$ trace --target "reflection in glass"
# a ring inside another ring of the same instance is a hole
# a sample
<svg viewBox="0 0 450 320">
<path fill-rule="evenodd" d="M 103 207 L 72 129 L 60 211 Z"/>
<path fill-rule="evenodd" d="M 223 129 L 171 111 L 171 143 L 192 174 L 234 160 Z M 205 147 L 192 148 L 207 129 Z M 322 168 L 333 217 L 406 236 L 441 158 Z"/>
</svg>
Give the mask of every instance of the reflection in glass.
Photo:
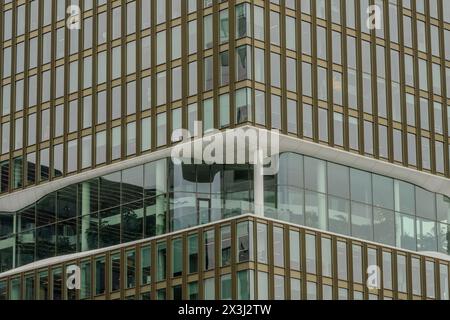
<svg viewBox="0 0 450 320">
<path fill-rule="evenodd" d="M 377 242 L 389 245 L 395 246 L 395 216 L 393 211 L 383 209 L 379 208 L 373 208 L 374 232 L 374 240 Z"/>
<path fill-rule="evenodd" d="M 362 283 L 362 249 L 360 245 L 354 245 L 356 244 L 352 245 L 352 249 L 353 277 L 353 281 L 357 283 Z"/>
<path fill-rule="evenodd" d="M 406 292 L 407 290 L 407 278 L 406 261 L 406 257 L 403 255 L 399 255 L 398 253 L 397 258 L 397 287 L 398 291 L 402 292 Z"/>
<path fill-rule="evenodd" d="M 172 240 L 172 275 L 173 277 L 177 277 L 182 275 L 183 267 L 182 263 L 183 251 L 183 242 L 181 238 L 176 239 Z"/>
<path fill-rule="evenodd" d="M 289 233 L 289 239 L 290 261 L 290 268 L 294 270 L 300 271 L 300 235 L 298 231 L 290 230 Z"/>
<path fill-rule="evenodd" d="M 239 271 L 237 274 L 237 299 L 240 300 L 249 300 L 254 299 L 254 281 L 253 270 L 242 270 L 244 271 Z"/>
<path fill-rule="evenodd" d="M 419 258 L 412 257 L 411 260 L 411 265 L 412 285 L 412 291 L 414 295 L 420 295 L 422 294 L 421 283 L 421 263 Z"/>
<path fill-rule="evenodd" d="M 332 256 L 331 239 L 322 237 L 321 242 L 321 248 L 322 256 L 321 254 L 322 260 L 322 276 L 331 277 L 332 275 Z"/>
<path fill-rule="evenodd" d="M 350 225 L 349 221 L 350 211 L 350 202 L 351 201 L 335 197 L 329 196 L 328 199 L 328 207 L 329 231 L 335 232 L 340 234 L 349 235 L 350 233 Z"/>
<path fill-rule="evenodd" d="M 150 246 L 146 246 L 141 248 L 140 265 L 141 281 L 141 285 L 151 284 L 151 248 Z"/>
<path fill-rule="evenodd" d="M 221 265 L 222 267 L 227 266 L 231 264 L 231 226 L 225 226 L 221 228 Z"/>
<path fill-rule="evenodd" d="M 204 270 L 207 271 L 213 269 L 215 266 L 214 241 L 214 230 L 209 230 L 204 232 Z"/>
<path fill-rule="evenodd" d="M 408 215 L 402 214 L 397 212 L 395 217 L 396 221 L 395 226 L 396 224 L 396 246 L 406 249 L 412 250 L 416 250 L 416 236 L 414 222 L 414 218 Z"/>
<path fill-rule="evenodd" d="M 166 279 L 166 254 L 167 256 L 166 247 L 166 242 L 162 242 L 157 244 L 157 281 L 162 281 Z"/>
<path fill-rule="evenodd" d="M 373 240 L 373 227 L 372 208 L 371 206 L 355 202 L 352 202 L 351 205 L 352 235 L 356 237 L 368 240 Z"/>
<path fill-rule="evenodd" d="M 315 274 L 316 272 L 316 236 L 309 233 L 305 235 L 306 245 L 306 272 L 309 273 Z"/>
</svg>

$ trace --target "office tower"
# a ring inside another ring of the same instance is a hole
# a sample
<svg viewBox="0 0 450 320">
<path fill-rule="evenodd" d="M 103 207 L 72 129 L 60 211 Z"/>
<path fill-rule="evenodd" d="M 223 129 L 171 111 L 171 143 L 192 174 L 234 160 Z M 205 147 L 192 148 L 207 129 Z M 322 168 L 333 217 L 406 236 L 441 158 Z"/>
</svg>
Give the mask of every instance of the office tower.
<svg viewBox="0 0 450 320">
<path fill-rule="evenodd" d="M 0 299 L 344 299 L 448 299 L 450 188 L 449 174 L 450 6 L 443 0 L 265 0 L 136 0 L 132 1 L 4 0 L 0 1 L 0 104 L 1 108 L 0 203 Z M 207 162 L 195 152 L 181 162 L 174 161 L 173 152 L 186 142 L 195 150 L 195 142 L 202 137 L 215 141 L 229 155 L 228 145 L 248 154 L 241 162 L 236 154 L 227 161 Z M 266 141 L 259 135 L 276 134 L 277 155 L 272 156 L 275 172 L 254 159 L 254 151 Z M 66 282 L 71 266 L 80 267 L 81 290 L 68 289 Z M 181 128 L 194 137 L 180 138 Z M 228 133 L 233 139 L 217 140 Z"/>
</svg>

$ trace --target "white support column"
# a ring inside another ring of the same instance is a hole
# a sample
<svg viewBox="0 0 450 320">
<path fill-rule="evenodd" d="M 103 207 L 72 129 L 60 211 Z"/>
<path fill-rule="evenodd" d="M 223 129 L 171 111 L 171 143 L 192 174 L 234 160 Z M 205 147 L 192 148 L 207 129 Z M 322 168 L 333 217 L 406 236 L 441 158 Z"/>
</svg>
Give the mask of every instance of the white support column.
<svg viewBox="0 0 450 320">
<path fill-rule="evenodd" d="M 81 251 L 86 251 L 90 249 L 88 239 L 88 231 L 90 227 L 90 186 L 89 182 L 85 182 L 81 184 L 82 191 L 81 194 L 81 217 L 82 215 L 81 222 Z"/>
<path fill-rule="evenodd" d="M 327 201 L 326 197 L 320 197 L 319 195 L 318 202 L 318 206 L 319 224 L 319 228 L 323 230 L 327 230 Z M 318 178 L 317 176 L 317 178 L 319 182 L 319 190 L 326 190 L 326 163 L 324 162 L 319 162 Z"/>
<path fill-rule="evenodd" d="M 263 150 L 257 149 L 254 153 L 254 193 L 254 213 L 258 216 L 264 216 L 264 186 L 263 163 Z"/>
<path fill-rule="evenodd" d="M 16 268 L 17 266 L 17 259 L 16 261 L 17 253 L 17 239 L 16 237 L 12 240 L 13 244 L 13 254 L 12 258 L 13 258 L 12 264 L 13 268 Z M 17 216 L 18 214 L 19 213 L 15 213 L 13 217 L 13 232 L 17 233 L 16 226 L 18 225 L 17 220 L 19 220 Z"/>
<path fill-rule="evenodd" d="M 156 201 L 156 209 L 155 216 L 156 214 L 155 229 L 156 235 L 162 234 L 166 232 L 166 214 L 167 210 L 166 203 L 164 196 L 157 196 Z M 156 186 L 157 190 L 156 194 L 158 195 L 158 190 L 167 190 L 167 185 L 166 181 L 168 172 L 166 159 L 157 161 L 156 166 Z"/>
</svg>

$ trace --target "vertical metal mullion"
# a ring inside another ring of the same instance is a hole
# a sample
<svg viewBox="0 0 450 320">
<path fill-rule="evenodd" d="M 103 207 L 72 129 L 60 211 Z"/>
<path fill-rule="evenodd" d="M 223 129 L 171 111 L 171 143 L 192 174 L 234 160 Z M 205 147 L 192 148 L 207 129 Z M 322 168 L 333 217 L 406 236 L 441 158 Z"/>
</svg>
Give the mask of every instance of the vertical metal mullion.
<svg viewBox="0 0 450 320">
<path fill-rule="evenodd" d="M 407 139 L 408 129 L 406 111 L 407 113 L 406 107 L 405 94 L 406 96 L 405 72 L 403 72 L 405 69 L 405 50 L 404 41 L 403 18 L 404 14 L 401 14 L 401 20 L 399 20 L 399 62 L 400 80 L 399 84 L 400 90 L 400 100 L 401 116 L 402 138 L 402 162 L 404 166 L 408 166 L 409 159 L 408 158 L 408 141 Z M 414 19 L 412 16 L 412 23 L 415 27 L 416 23 L 413 23 Z M 402 12 L 402 6 L 398 9 Z"/>
<path fill-rule="evenodd" d="M 349 141 L 349 125 L 348 90 L 348 74 L 347 37 L 347 17 L 345 13 L 346 11 L 346 1 L 341 1 L 341 10 L 342 34 L 341 56 L 342 58 L 342 94 L 343 116 L 343 145 L 344 149 L 348 151 L 350 150 Z"/>
<path fill-rule="evenodd" d="M 165 66 L 166 70 L 166 108 L 165 106 L 166 114 L 166 138 L 167 146 L 171 146 L 171 141 L 172 113 L 171 114 L 172 106 L 172 54 L 171 56 L 172 48 L 172 13 L 172 2 L 168 1 L 166 5 L 166 20 L 165 24 L 166 34 L 166 62 Z"/>
<path fill-rule="evenodd" d="M 424 22 L 425 26 L 426 44 L 427 52 L 426 54 L 427 58 L 426 63 L 427 61 L 427 78 L 429 109 L 430 136 L 430 165 L 432 174 L 437 174 L 436 157 L 436 149 L 435 145 L 436 141 L 435 123 L 434 96 L 433 81 L 432 70 L 433 54 L 432 56 L 430 21 L 430 15 L 428 2 L 425 2 L 425 20 Z M 442 116 L 442 110 L 441 112 L 442 122 L 444 122 L 444 118 Z"/>
<path fill-rule="evenodd" d="M 265 18 L 264 31 L 265 39 L 264 43 L 265 51 L 265 109 L 265 124 L 267 128 L 272 128 L 271 95 L 272 90 L 271 85 L 271 36 L 270 32 L 271 10 L 271 5 L 269 1 L 265 1 L 264 14 Z M 233 57 L 235 54 L 233 51 Z M 236 74 L 233 72 L 233 76 Z"/>
<path fill-rule="evenodd" d="M 222 266 L 221 261 L 221 226 L 217 225 L 215 229 L 215 253 L 216 257 L 215 262 L 215 283 L 216 281 L 215 289 L 216 299 L 219 300 L 221 299 L 221 266 Z M 231 268 L 232 266 L 231 278 L 236 273 L 234 269 L 236 268 L 236 262 L 235 260 L 236 254 L 235 250 L 236 246 L 236 224 L 234 220 L 230 225 L 231 239 Z M 234 291 L 233 285 L 234 281 L 232 279 L 232 298 L 233 296 L 233 289 Z"/>
<path fill-rule="evenodd" d="M 157 143 L 156 136 L 157 132 L 156 121 L 156 105 L 157 81 L 156 65 L 157 63 L 157 49 L 156 51 L 157 43 L 156 38 L 157 32 L 156 34 L 157 5 L 157 1 L 151 1 L 151 28 L 150 32 L 151 40 L 151 48 L 150 46 L 151 54 L 151 94 L 152 98 L 150 102 L 151 104 L 151 148 L 152 150 L 156 149 Z"/>
<path fill-rule="evenodd" d="M 335 236 L 334 236 L 330 239 L 331 241 L 331 251 L 332 271 L 332 278 L 333 278 L 332 282 L 333 282 L 332 293 L 334 300 L 339 294 L 339 288 L 338 283 L 339 285 L 338 272 L 338 267 L 337 246 L 337 240 Z M 321 256 L 319 253 L 319 258 L 321 262 Z M 321 298 L 323 298 L 322 295 Z M 321 245 L 321 240 L 320 243 Z M 349 294 L 350 297 L 350 292 Z M 349 290 L 350 291 L 350 287 Z"/>
<path fill-rule="evenodd" d="M 313 138 L 314 142 L 319 142 L 319 121 L 318 116 L 319 112 L 318 99 L 318 69 L 317 46 L 317 19 L 316 2 L 312 0 L 311 5 L 311 67 L 311 76 L 312 98 L 312 111 L 313 133 Z"/>
<path fill-rule="evenodd" d="M 27 141 L 28 133 L 28 121 L 27 123 L 28 115 L 28 111 L 22 104 L 22 149 L 22 180 L 22 188 L 25 188 L 28 184 L 27 174 L 28 168 L 27 153 L 28 139 Z M 25 15 L 24 26 L 24 30 L 25 30 L 23 38 L 24 39 L 23 44 L 24 49 L 23 62 L 23 82 L 28 72 L 29 66 L 29 38 L 30 32 L 29 28 L 30 22 L 30 3 L 25 3 L 24 6 Z M 14 84 L 15 90 L 13 91 L 17 91 L 16 81 Z M 16 92 L 14 93 L 14 100 L 16 96 Z M 24 93 L 22 91 L 22 96 Z"/>
<path fill-rule="evenodd" d="M 4 40 L 3 42 L 4 36 L 3 28 L 4 24 L 4 17 L 5 13 L 4 8 L 5 6 L 4 1 L 0 1 L 0 39 L 3 41 L 0 41 L 0 54 L 2 58 L 1 62 L 3 62 L 4 49 Z M 3 83 L 3 68 L 0 68 L 0 85 L 4 84 Z M 3 101 L 3 90 L 0 90 L 0 101 Z M 0 125 L 2 128 L 3 124 L 3 117 L 0 117 Z M 0 138 L 2 135 L 2 130 L 0 130 Z M 24 90 L 26 89 L 25 84 L 26 86 L 25 81 L 24 84 Z M 7 292 L 9 291 L 7 288 Z"/>
<path fill-rule="evenodd" d="M 110 286 L 111 281 L 110 281 L 112 274 L 112 273 L 111 252 L 107 251 L 105 255 L 105 276 L 104 274 L 105 280 L 105 291 L 104 295 L 107 300 L 110 300 L 111 294 L 111 284 Z"/>
<path fill-rule="evenodd" d="M 333 30 L 332 26 L 331 1 L 327 1 L 326 4 L 326 38 L 327 46 L 326 50 L 327 54 L 327 92 L 327 111 L 328 117 L 327 121 L 328 127 L 328 145 L 334 146 L 334 105 L 333 78 L 333 51 L 332 34 Z"/>
<path fill-rule="evenodd" d="M 259 292 L 258 279 L 259 268 L 257 240 L 257 230 L 258 220 L 253 217 L 252 217 L 250 221 L 252 222 L 252 228 L 253 240 L 252 239 L 253 246 L 252 248 L 253 252 L 254 266 L 254 288 L 255 292 L 254 293 L 254 297 L 256 300 L 260 299 L 258 292 Z"/>
<path fill-rule="evenodd" d="M 156 300 L 157 294 L 157 289 L 156 291 L 157 283 L 157 271 L 156 273 L 157 265 L 157 254 L 156 249 L 157 251 L 156 241 L 153 241 L 149 244 L 150 248 L 150 255 L 151 253 L 150 259 L 150 263 L 151 269 L 150 267 L 151 281 L 151 285 L 150 290 L 151 288 L 150 294 L 152 299 Z"/>
<path fill-rule="evenodd" d="M 136 31 L 136 35 L 135 39 L 136 43 L 135 47 L 136 49 L 136 61 L 135 84 L 136 118 L 136 131 L 135 135 L 136 151 L 135 155 L 140 155 L 142 152 L 141 148 L 142 144 L 142 130 L 141 126 L 142 112 L 141 113 L 142 105 L 142 45 L 142 40 L 141 36 L 142 32 L 141 24 L 142 18 L 142 1 L 136 1 Z"/>
<path fill-rule="evenodd" d="M 387 125 L 388 155 L 388 159 L 390 162 L 394 162 L 393 132 L 392 99 L 392 83 L 391 74 L 390 70 L 392 70 L 391 65 L 391 59 L 392 43 L 390 39 L 390 32 L 387 32 L 385 36 L 386 40 L 385 53 L 385 59 L 386 71 L 385 84 L 386 93 L 387 117 Z M 390 18 L 389 14 L 385 16 L 385 24 L 391 27 L 396 27 L 391 25 Z M 398 8 L 397 13 L 397 29 L 399 24 L 399 18 Z M 390 10 L 389 2 L 386 6 Z M 400 40 L 400 35 L 398 36 L 399 40 Z M 397 9 L 397 4 L 395 4 L 395 5 Z"/>
<path fill-rule="evenodd" d="M 21 115 L 22 113 L 22 149 L 22 178 L 21 176 L 22 183 L 22 187 L 20 188 L 25 188 L 27 185 L 27 167 L 28 169 L 27 160 L 27 123 L 27 116 L 28 112 L 22 105 Z M 30 31 L 28 27 L 30 19 L 29 20 L 30 7 L 30 3 L 24 3 L 24 10 L 25 14 L 24 25 L 23 46 L 24 50 L 23 59 L 23 69 L 22 74 L 24 75 L 23 80 L 28 71 L 29 41 L 29 37 Z M 14 87 L 14 98 L 15 100 L 17 88 L 15 80 Z"/>
<path fill-rule="evenodd" d="M 378 109 L 378 78 L 377 67 L 378 69 L 377 60 L 377 51 L 376 53 L 377 45 L 377 39 L 376 30 L 374 29 L 370 31 L 371 47 L 371 79 L 372 101 L 371 99 L 372 107 L 372 134 L 373 156 L 378 159 L 379 157 L 379 132 L 378 128 L 379 124 Z M 383 25 L 383 31 L 385 35 L 387 29 Z M 375 0 L 371 0 L 371 4 L 375 4 Z M 382 12 L 387 12 L 383 7 Z"/>
<path fill-rule="evenodd" d="M 188 61 L 189 53 L 189 45 L 188 41 L 189 33 L 189 17 L 187 1 L 182 1 L 181 4 L 181 57 L 182 79 L 182 87 L 181 94 L 182 98 L 181 117 L 181 128 L 188 128 L 188 113 L 187 109 L 189 93 L 189 65 Z"/>
<path fill-rule="evenodd" d="M 204 26 L 204 19 L 206 16 L 204 10 L 202 1 L 198 0 L 197 7 L 202 9 L 198 10 L 201 14 L 197 16 L 197 70 L 197 94 L 196 92 L 197 100 L 197 121 L 203 121 L 203 107 L 204 85 L 204 75 L 205 65 L 204 61 L 205 57 L 204 40 L 205 29 Z"/>
<path fill-rule="evenodd" d="M 90 275 L 90 289 L 89 287 L 90 293 L 88 299 L 93 299 L 93 298 L 95 295 L 95 280 L 96 282 L 95 275 L 96 268 L 95 264 L 95 260 L 94 256 L 90 256 L 88 262 L 89 260 L 91 272 Z"/>
<path fill-rule="evenodd" d="M 323 298 L 323 284 L 322 267 L 321 269 L 322 263 L 322 244 L 321 246 L 322 239 L 322 235 L 319 233 L 315 233 L 316 241 L 315 247 L 316 255 L 316 296 L 318 300 L 322 300 Z M 333 239 L 330 240 L 333 241 Z"/>
<path fill-rule="evenodd" d="M 119 252 L 120 260 L 120 265 L 119 263 L 120 269 L 120 273 L 119 277 L 120 281 L 119 286 L 120 284 L 119 292 L 120 290 L 120 299 L 125 299 L 127 295 L 126 294 L 127 288 L 126 284 L 127 266 L 126 254 L 126 250 L 122 247 Z"/>
<path fill-rule="evenodd" d="M 52 169 L 54 164 L 53 158 L 54 158 L 53 142 L 54 134 L 54 130 L 52 130 L 54 123 L 54 107 L 56 75 L 56 45 L 57 41 L 55 24 L 56 6 L 56 1 L 52 1 L 51 6 L 52 13 L 51 18 L 50 24 L 45 27 L 50 28 L 51 38 L 51 42 L 50 61 L 51 62 L 47 63 L 50 67 L 49 71 L 51 80 L 50 89 L 50 101 L 48 102 L 49 106 L 47 109 L 49 110 L 49 120 L 50 124 L 49 135 L 49 139 L 44 143 L 48 144 L 49 153 L 48 179 L 50 182 L 53 178 L 54 173 Z M 41 102 L 42 96 L 42 76 L 43 62 L 41 66 L 36 75 L 37 79 L 37 88 L 36 101 L 41 110 L 41 115 L 43 110 L 47 110 L 42 108 Z M 42 41 L 42 53 L 44 49 L 43 44 L 43 38 Z M 42 122 L 39 124 L 42 125 Z"/>
<path fill-rule="evenodd" d="M 446 70 L 445 46 L 443 9 L 441 9 L 443 2 L 437 0 L 439 26 L 438 24 L 439 32 L 440 56 L 440 65 L 441 99 L 443 111 L 442 118 L 443 116 L 443 129 L 444 143 L 443 141 L 444 148 L 444 175 L 449 178 L 450 174 L 450 169 L 449 165 L 450 157 L 449 153 L 445 151 L 449 149 L 449 142 L 448 138 L 450 130 L 448 126 L 448 121 L 445 120 L 450 116 L 448 113 L 447 87 Z"/>
<path fill-rule="evenodd" d="M 425 268 L 426 264 L 426 260 L 423 258 L 425 257 L 419 257 L 420 273 L 420 284 L 422 300 L 426 300 L 427 294 L 426 287 L 427 289 L 426 276 L 426 270 Z"/>
<path fill-rule="evenodd" d="M 84 97 L 83 93 L 84 83 L 84 32 L 80 30 L 78 32 L 78 93 L 78 167 L 79 171 L 83 171 L 83 138 L 84 106 Z M 92 120 L 91 121 L 91 126 L 90 130 L 91 138 L 91 165 L 93 165 L 92 160 L 92 154 L 94 154 L 92 149 L 94 136 L 92 134 Z M 84 25 L 83 14 L 80 18 L 80 25 L 82 29 Z M 85 13 L 84 2 L 80 3 L 81 12 Z M 92 113 L 92 105 L 91 108 L 91 119 L 93 120 Z M 78 218 L 77 221 L 79 224 L 80 220 Z M 78 231 L 78 224 L 77 228 Z"/>
<path fill-rule="evenodd" d="M 286 32 L 286 10 L 285 1 L 281 1 L 279 6 L 280 10 L 279 14 L 280 18 L 279 22 L 280 40 L 280 88 L 281 93 L 280 102 L 280 119 L 281 133 L 287 134 L 288 130 L 287 109 L 287 71 L 286 67 L 287 65 Z"/>
<path fill-rule="evenodd" d="M 141 254 L 141 248 L 145 245 L 142 243 L 140 243 L 133 246 L 133 250 L 135 250 L 135 259 L 134 263 L 135 269 L 135 284 L 135 294 L 136 300 L 142 300 L 141 295 L 141 267 L 140 269 L 142 257 Z"/>
<path fill-rule="evenodd" d="M 434 283 L 435 295 L 435 299 L 442 300 L 440 293 L 440 262 L 439 260 L 435 260 L 434 262 L 433 260 L 434 266 L 433 272 L 434 274 Z"/>
<path fill-rule="evenodd" d="M 412 254 L 408 253 L 405 255 L 406 259 L 406 266 L 407 278 L 406 276 L 407 282 L 407 289 L 406 287 L 407 292 L 407 296 L 409 300 L 412 300 L 413 296 L 412 276 L 412 264 L 411 255 Z"/>
<path fill-rule="evenodd" d="M 63 155 L 62 153 L 63 161 L 62 176 L 65 176 L 67 173 L 67 165 L 68 161 L 67 156 L 68 148 L 69 122 L 69 108 L 70 104 L 69 89 L 70 73 L 69 52 L 70 40 L 69 35 L 69 31 L 64 25 L 63 29 L 64 33 L 64 55 L 63 59 L 64 77 L 63 101 L 64 111 L 63 120 L 64 124 L 63 139 L 62 145 L 63 143 Z M 54 116 L 53 120 L 56 125 L 56 102 L 53 108 L 54 112 Z M 58 24 L 58 20 L 55 24 L 56 35 L 58 30 L 57 26 Z M 64 6 L 66 9 L 66 0 L 56 0 L 59 1 L 64 1 Z M 57 100 L 55 95 L 54 103 Z M 56 82 L 56 73 L 55 74 L 55 84 Z M 56 157 L 56 155 L 53 156 Z"/>
<path fill-rule="evenodd" d="M 229 28 L 229 87 L 230 121 L 230 128 L 234 128 L 236 126 L 235 93 L 236 70 L 235 69 L 236 58 L 235 54 L 236 50 L 236 17 L 235 6 L 236 0 L 228 0 Z"/>
<path fill-rule="evenodd" d="M 377 261 L 378 261 L 377 265 L 381 271 L 379 275 L 379 282 L 380 286 L 379 293 L 379 299 L 382 300 L 383 300 L 385 295 L 384 292 L 385 288 L 384 287 L 384 265 L 383 248 L 379 247 L 381 248 L 377 248 Z"/>
<path fill-rule="evenodd" d="M 198 231 L 198 290 L 199 298 L 200 300 L 204 300 L 204 267 L 203 269 L 204 263 L 204 256 L 205 258 L 204 249 L 204 231 L 205 231 L 202 226 Z"/>
<path fill-rule="evenodd" d="M 297 86 L 296 84 L 297 92 L 297 102 L 296 100 L 297 108 L 297 135 L 299 138 L 303 138 L 303 90 L 302 67 L 303 60 L 302 53 L 302 18 L 301 5 L 299 0 L 295 1 L 296 9 L 295 15 L 296 23 L 296 27 L 297 31 L 296 40 L 296 53 L 297 67 L 296 71 L 297 75 Z"/>
<path fill-rule="evenodd" d="M 272 221 L 268 221 L 270 222 L 267 225 L 267 236 L 268 240 L 267 244 L 268 260 L 268 270 L 269 268 L 268 275 L 269 280 L 268 287 L 268 299 L 274 299 L 275 295 L 274 294 L 275 289 L 274 276 L 275 278 L 274 269 L 274 261 L 273 234 L 274 225 Z"/>
<path fill-rule="evenodd" d="M 364 104 L 363 93 L 364 95 L 363 86 L 362 57 L 362 36 L 361 25 L 362 23 L 360 17 L 361 7 L 360 9 L 361 4 L 359 1 L 355 1 L 355 27 L 356 35 L 355 39 L 356 55 L 356 68 L 357 96 L 357 100 L 358 108 L 357 106 L 358 116 L 358 147 L 360 155 L 364 155 L 365 146 L 364 135 Z"/>
<path fill-rule="evenodd" d="M 173 299 L 172 280 L 173 273 L 172 272 L 172 245 L 173 239 L 169 236 L 166 241 L 166 246 L 167 244 L 166 251 L 166 299 L 171 300 Z"/>
<path fill-rule="evenodd" d="M 189 287 L 188 282 L 188 269 L 189 265 L 188 252 L 189 245 L 188 244 L 188 235 L 187 233 L 183 233 L 181 237 L 182 241 L 182 285 L 182 299 L 185 300 L 189 299 L 188 290 Z"/>
<path fill-rule="evenodd" d="M 251 100 L 251 117 L 250 121 L 254 126 L 256 123 L 256 92 L 255 88 L 256 80 L 255 76 L 256 64 L 255 54 L 256 50 L 254 32 L 255 21 L 254 16 L 254 11 L 255 3 L 249 4 L 250 12 L 249 11 L 251 24 L 250 32 L 250 36 L 251 58 L 252 65 L 251 68 L 251 85 L 252 89 Z M 255 287 L 256 289 L 256 282 Z"/>
<path fill-rule="evenodd" d="M 291 267 L 290 263 L 291 259 L 290 252 L 291 252 L 290 247 L 291 249 L 290 236 L 290 229 L 287 225 L 284 229 L 284 235 L 283 240 L 286 245 L 284 245 L 284 247 L 285 253 L 283 254 L 284 260 L 284 279 L 285 285 L 283 286 L 284 288 L 284 295 L 285 299 L 290 300 L 292 299 L 291 294 Z"/>
<path fill-rule="evenodd" d="M 67 274 L 66 269 L 67 271 L 67 266 L 70 262 L 65 261 L 67 262 L 63 263 L 62 262 L 61 269 L 61 298 L 62 296 L 61 300 L 68 300 L 67 288 L 65 279 L 67 279 Z"/>
<path fill-rule="evenodd" d="M 12 9 L 12 25 L 11 32 L 12 36 L 10 41 L 11 45 L 11 64 L 10 87 L 9 93 L 10 95 L 10 108 L 9 117 L 10 129 L 9 149 L 10 169 L 9 190 L 13 191 L 13 183 L 15 172 L 15 165 L 14 161 L 15 153 L 15 107 L 15 83 L 16 75 L 17 53 L 17 6 L 17 2 L 13 0 Z"/>
<path fill-rule="evenodd" d="M 4 40 L 3 42 L 4 37 L 4 33 L 3 31 L 5 10 L 4 7 L 5 6 L 4 1 L 1 1 L 0 4 L 0 39 L 3 41 L 0 41 L 0 52 L 3 58 Z M 0 84 L 2 84 L 3 80 L 3 68 L 0 68 Z M 2 90 L 0 90 L 0 98 L 2 98 Z"/>
<path fill-rule="evenodd" d="M 306 300 L 307 296 L 307 281 L 306 264 L 307 266 L 306 257 L 306 234 L 305 229 L 301 229 L 300 232 L 300 251 L 301 271 L 300 270 L 301 276 L 301 299 Z"/>
<path fill-rule="evenodd" d="M 39 185 L 41 182 L 41 160 L 42 132 L 42 109 L 39 103 L 36 109 L 36 170 L 35 168 L 36 185 Z M 39 2 L 37 7 L 38 15 L 38 21 L 36 41 L 37 41 L 37 57 L 36 69 L 39 74 L 41 70 L 42 52 L 43 43 L 42 20 L 42 15 L 39 14 L 43 7 L 43 3 L 39 4 Z M 29 74 L 26 73 L 27 77 L 24 80 L 24 109 L 30 110 L 28 104 L 30 92 L 29 79 Z"/>
<path fill-rule="evenodd" d="M 349 241 L 348 244 L 348 255 L 347 253 L 348 259 L 347 258 L 348 264 L 348 277 L 347 275 L 348 283 L 348 298 L 352 300 L 354 300 L 354 278 L 353 274 L 354 274 L 353 266 L 354 262 L 353 255 L 353 248 L 354 244 L 353 241 Z"/>
<path fill-rule="evenodd" d="M 219 69 L 220 65 L 219 62 L 220 54 L 219 56 L 220 48 L 219 30 L 220 12 L 220 5 L 217 1 L 213 1 L 213 15 L 212 20 L 213 28 L 213 90 L 212 88 L 213 94 L 212 98 L 213 102 L 213 121 L 212 128 L 219 128 L 218 90 L 219 90 Z"/>
<path fill-rule="evenodd" d="M 97 77 L 98 63 L 97 59 L 98 55 L 97 49 L 98 35 L 98 19 L 97 12 L 98 10 L 96 5 L 93 5 L 92 12 L 92 28 L 93 32 L 92 39 L 92 45 L 91 49 L 92 53 L 91 58 L 92 62 L 91 89 L 92 100 L 91 98 L 92 118 L 93 137 L 92 139 L 93 151 L 97 151 L 97 117 L 96 119 L 97 111 L 97 101 L 98 103 L 97 94 Z M 97 152 L 93 152 L 93 158 L 92 156 L 93 166 L 97 167 Z M 108 152 L 105 159 L 108 160 Z"/>
<path fill-rule="evenodd" d="M 420 96 L 418 87 L 419 87 L 418 59 L 417 42 L 417 33 L 416 24 L 413 16 L 411 19 L 412 27 L 411 26 L 412 41 L 412 48 L 413 70 L 414 93 L 415 117 L 415 128 L 416 150 L 416 166 L 418 170 L 422 169 L 421 133 L 421 126 L 420 122 L 421 117 L 420 110 Z"/>
<path fill-rule="evenodd" d="M 83 122 L 83 76 L 83 53 L 83 33 L 81 28 L 80 30 L 75 30 L 77 33 L 77 37 L 78 45 L 76 54 L 77 56 L 77 104 L 77 172 L 81 171 L 83 166 L 82 163 L 82 151 L 83 146 L 82 142 Z M 83 23 L 82 14 L 79 19 L 80 27 Z M 79 222 L 78 218 L 76 222 Z"/>
<path fill-rule="evenodd" d="M 121 81 L 120 89 L 121 93 L 120 97 L 121 115 L 120 130 L 120 155 L 119 159 L 123 159 L 126 152 L 125 148 L 126 140 L 127 103 L 127 53 L 127 15 L 127 2 L 121 4 L 121 34 L 120 38 L 121 56 L 121 68 L 120 83 Z M 112 108 L 107 109 L 110 110 L 107 123 L 109 128 L 107 128 L 107 151 L 107 162 L 113 161 L 112 160 Z M 112 103 L 112 88 L 110 88 L 108 96 L 111 101 L 110 106 Z"/>
</svg>

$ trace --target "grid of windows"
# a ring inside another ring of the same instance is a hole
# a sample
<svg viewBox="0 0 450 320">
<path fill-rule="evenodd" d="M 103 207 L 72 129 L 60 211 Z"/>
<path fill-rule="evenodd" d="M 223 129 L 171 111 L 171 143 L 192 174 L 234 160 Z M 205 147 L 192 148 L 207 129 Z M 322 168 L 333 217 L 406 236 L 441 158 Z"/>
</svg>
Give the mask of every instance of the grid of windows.
<svg viewBox="0 0 450 320">
<path fill-rule="evenodd" d="M 376 0 L 383 13 L 382 29 L 370 30 L 366 26 L 368 1 L 342 0 L 313 2 L 309 0 L 275 1 L 193 1 L 163 0 L 150 2 L 141 0 L 81 1 L 81 30 L 65 29 L 65 9 L 61 1 L 33 0 L 24 2 L 4 1 L 0 7 L 0 62 L 1 156 L 1 192 L 12 191 L 171 145 L 170 132 L 174 126 L 188 127 L 189 105 L 198 104 L 196 119 L 205 121 L 205 129 L 231 127 L 246 122 L 280 129 L 285 133 L 440 175 L 449 176 L 449 123 L 448 100 L 450 93 L 450 10 L 441 0 L 417 1 Z M 82 141 L 90 139 L 88 148 Z"/>
<path fill-rule="evenodd" d="M 25 270 L 21 273 L 12 273 L 0 277 L 0 300 L 51 300 L 100 299 L 174 299 L 236 300 L 265 299 L 314 300 L 318 299 L 365 300 L 449 299 L 449 261 L 411 252 L 359 241 L 271 220 L 249 216 L 242 216 L 199 228 L 144 240 L 132 245 L 124 245 L 120 248 L 106 249 L 76 259 L 66 258 L 56 264 L 45 264 L 34 270 Z M 78 265 L 81 270 L 81 290 L 68 290 L 66 285 L 67 267 Z M 364 285 L 368 276 L 365 271 L 369 265 L 380 265 L 381 276 L 378 289 L 371 289 Z M 221 265 L 217 264 L 199 274 L 198 266 L 215 259 L 223 261 Z M 236 247 L 229 245 L 230 236 L 236 239 Z M 232 259 L 235 271 L 225 262 Z M 220 241 L 209 241 L 211 235 Z M 289 265 L 282 265 L 279 261 L 288 261 Z M 273 237 L 276 241 L 268 242 Z"/>
<path fill-rule="evenodd" d="M 322 160 L 293 153 L 284 153 L 280 156 L 279 169 L 277 176 L 265 176 L 264 212 L 267 217 L 338 233 L 415 251 L 436 251 L 448 254 L 449 206 L 450 201 L 448 197 L 430 192 L 424 189 L 403 181 Z"/>
</svg>

